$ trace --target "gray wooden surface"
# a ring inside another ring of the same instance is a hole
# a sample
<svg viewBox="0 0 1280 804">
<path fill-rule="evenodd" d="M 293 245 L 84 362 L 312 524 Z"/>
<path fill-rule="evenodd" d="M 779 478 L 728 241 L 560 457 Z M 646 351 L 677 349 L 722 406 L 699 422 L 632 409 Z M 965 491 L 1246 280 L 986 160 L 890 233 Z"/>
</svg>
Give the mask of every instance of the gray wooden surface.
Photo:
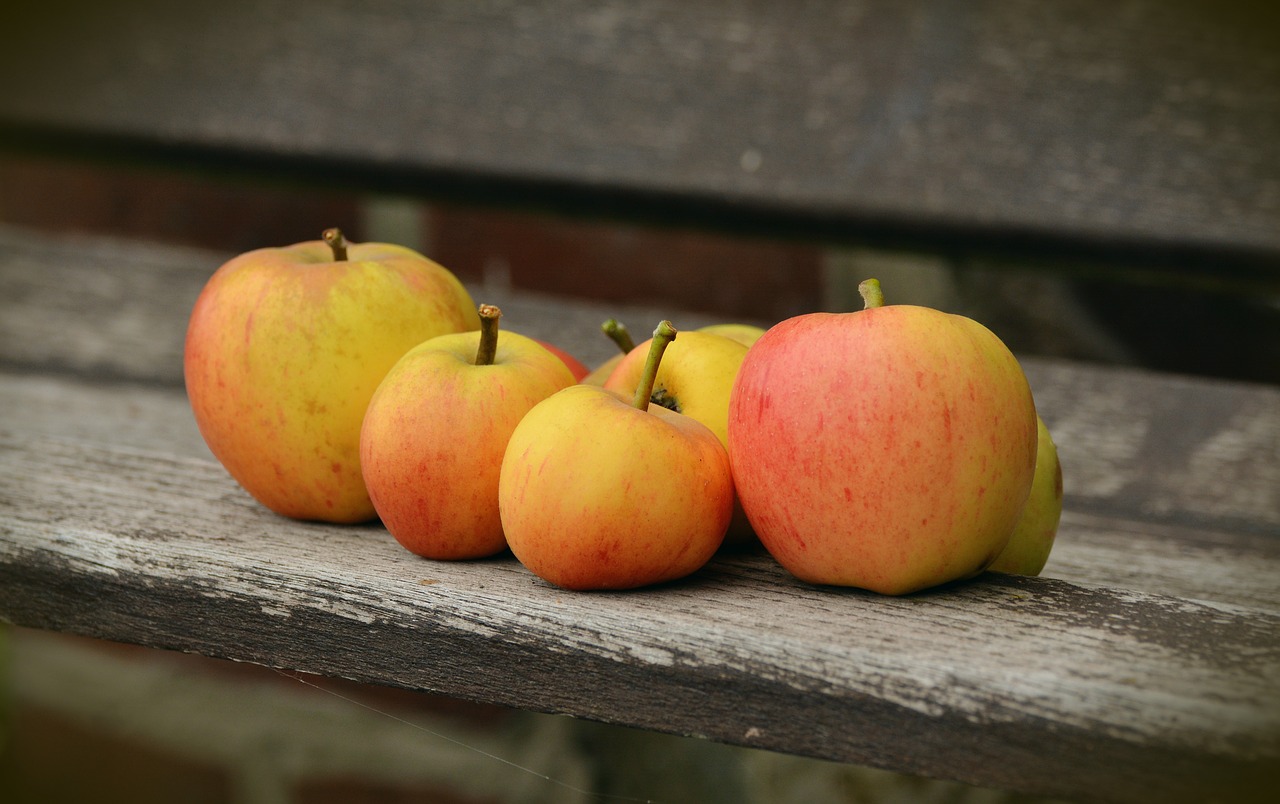
<svg viewBox="0 0 1280 804">
<path fill-rule="evenodd" d="M 544 204 L 563 203 L 594 211 L 719 218 L 736 226 L 790 228 L 836 236 L 1027 248 L 1049 255 L 1120 250 L 1130 259 L 1275 280 L 1280 234 L 1280 15 L 1271 3 L 1128 0 L 1109 2 L 823 0 L 811 3 L 547 0 L 471 0 L 438 3 L 236 0 L 209 5 L 135 0 L 125 3 L 86 3 L 69 15 L 57 3 L 24 4 L 12 17 L 0 59 L 0 139 L 94 149 L 113 141 L 121 153 L 199 161 L 216 154 L 216 168 L 291 164 L 294 174 L 342 183 L 354 170 L 397 189 Z"/>
<path fill-rule="evenodd" d="M 1275 786 L 1280 747 L 1280 388 L 1025 360 L 1041 412 L 1056 436 L 1064 464 L 1067 503 L 1057 547 L 1041 579 L 993 575 L 901 599 L 801 585 L 759 552 L 725 554 L 686 582 L 636 593 L 575 595 L 549 587 L 508 556 L 479 562 L 435 563 L 407 554 L 380 526 L 342 527 L 295 523 L 270 514 L 248 498 L 210 457 L 194 428 L 180 384 L 180 347 L 190 303 L 223 254 L 102 239 L 57 238 L 0 227 L 0 618 L 10 622 L 510 705 L 1041 794 L 1134 801 L 1245 800 Z M 502 304 L 511 327 L 557 340 L 593 362 L 611 353 L 596 327 L 609 314 L 647 322 L 658 310 L 607 308 L 529 295 L 504 296 L 476 287 L 476 296 Z"/>
</svg>

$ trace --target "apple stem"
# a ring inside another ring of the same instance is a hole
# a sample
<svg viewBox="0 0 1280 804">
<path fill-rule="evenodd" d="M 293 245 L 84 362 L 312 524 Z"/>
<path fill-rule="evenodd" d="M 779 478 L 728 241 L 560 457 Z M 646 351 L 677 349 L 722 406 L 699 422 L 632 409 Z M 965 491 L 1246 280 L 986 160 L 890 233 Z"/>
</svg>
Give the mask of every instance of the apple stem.
<svg viewBox="0 0 1280 804">
<path fill-rule="evenodd" d="M 677 331 L 670 321 L 664 320 L 655 328 L 648 355 L 633 400 L 633 406 L 642 411 L 646 411 L 649 405 L 658 370 L 663 354 L 667 347 L 677 337 Z"/>
<path fill-rule="evenodd" d="M 615 343 L 624 354 L 629 353 L 635 346 L 634 340 L 625 325 L 615 319 L 611 318 L 604 322 L 601 326 L 602 331 Z"/>
<path fill-rule="evenodd" d="M 496 355 L 499 327 L 499 320 L 502 314 L 500 309 L 496 306 L 487 304 L 481 304 L 478 309 L 481 327 L 479 344 L 475 360 L 476 366 L 493 365 Z"/>
<path fill-rule="evenodd" d="M 345 261 L 348 259 L 347 244 L 345 237 L 339 228 L 334 227 L 325 230 L 322 234 L 322 238 L 331 248 L 335 261 Z"/>
<path fill-rule="evenodd" d="M 884 306 L 884 295 L 879 280 L 874 278 L 870 278 L 860 283 L 858 287 L 858 291 L 864 301 L 864 309 L 878 308 Z"/>
</svg>

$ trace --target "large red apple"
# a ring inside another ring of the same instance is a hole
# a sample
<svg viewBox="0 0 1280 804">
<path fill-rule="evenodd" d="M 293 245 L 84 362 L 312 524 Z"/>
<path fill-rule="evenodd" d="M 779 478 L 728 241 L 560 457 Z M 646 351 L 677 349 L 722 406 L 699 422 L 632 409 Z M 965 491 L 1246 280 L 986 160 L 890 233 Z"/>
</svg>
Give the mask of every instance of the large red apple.
<svg viewBox="0 0 1280 804">
<path fill-rule="evenodd" d="M 382 243 L 347 244 L 336 228 L 325 232 L 325 239 L 248 252 L 229 261 L 214 273 L 195 302 L 186 337 L 184 363 L 186 386 L 196 422 L 211 451 L 239 484 L 270 510 L 299 519 L 351 522 L 370 520 L 376 515 L 363 481 L 359 459 L 359 434 L 367 403 L 386 372 L 408 350 L 433 336 L 479 328 L 476 308 L 466 290 L 449 271 L 408 248 Z"/>
<path fill-rule="evenodd" d="M 878 282 L 863 283 L 868 307 L 856 313 L 803 315 L 775 325 L 752 346 L 740 368 L 730 401 L 728 439 L 735 484 L 742 504 L 762 544 L 785 567 L 802 580 L 900 594 L 975 575 L 991 564 L 1009 539 L 1029 494 L 1036 460 L 1037 419 L 1031 391 L 1016 359 L 994 333 L 971 319 L 918 306 L 881 305 Z"/>
</svg>

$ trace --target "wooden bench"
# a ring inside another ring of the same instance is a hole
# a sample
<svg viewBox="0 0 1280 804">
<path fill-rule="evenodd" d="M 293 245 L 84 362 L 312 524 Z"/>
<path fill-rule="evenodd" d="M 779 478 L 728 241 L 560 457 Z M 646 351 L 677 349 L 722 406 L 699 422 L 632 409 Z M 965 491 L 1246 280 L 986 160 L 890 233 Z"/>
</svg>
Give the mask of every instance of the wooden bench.
<svg viewBox="0 0 1280 804">
<path fill-rule="evenodd" d="M 334 527 L 287 522 L 255 505 L 211 458 L 195 431 L 181 386 L 181 341 L 194 295 L 226 254 L 111 238 L 58 236 L 0 226 L 0 619 L 16 624 L 172 649 L 1032 793 L 1129 801 L 1262 800 L 1280 777 L 1280 388 L 1025 358 L 1039 410 L 1060 444 L 1067 499 L 1057 547 L 1042 578 L 991 576 L 899 599 L 800 584 L 760 552 L 726 553 L 689 581 L 638 593 L 573 595 L 541 583 L 510 557 L 451 565 L 415 559 L 376 526 Z M 1253 11 L 1206 18 L 1160 4 L 1005 11 L 925 2 L 737 9 L 658 1 L 645 3 L 461 4 L 449 7 L 229 2 L 208 8 L 139 2 L 148 13 L 20 18 L 13 46 L 0 53 L 0 75 L 24 77 L 0 98 L 0 146 L 317 182 L 317 175 L 354 187 L 846 241 L 1095 261 L 1101 267 L 1140 262 L 1173 281 L 1274 282 L 1277 262 L 1276 57 Z M 593 363 L 610 354 L 596 327 L 607 316 L 699 326 L 707 315 L 485 290 L 515 329 L 557 340 Z M 1230 91 L 1196 77 L 1214 64 L 1235 79 Z"/>
</svg>

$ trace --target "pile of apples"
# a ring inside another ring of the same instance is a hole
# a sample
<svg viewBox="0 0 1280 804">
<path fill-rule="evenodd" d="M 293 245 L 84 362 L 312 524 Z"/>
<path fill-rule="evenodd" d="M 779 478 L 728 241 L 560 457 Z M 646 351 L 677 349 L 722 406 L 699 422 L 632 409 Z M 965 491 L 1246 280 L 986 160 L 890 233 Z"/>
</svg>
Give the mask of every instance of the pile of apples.
<svg viewBox="0 0 1280 804">
<path fill-rule="evenodd" d="M 498 308 L 478 306 L 450 271 L 410 249 L 385 243 L 349 243 L 333 228 L 316 241 L 251 251 L 228 261 L 209 279 L 192 311 L 183 354 L 186 386 L 196 422 L 211 451 L 243 488 L 271 511 L 296 519 L 355 524 L 379 518 L 403 548 L 436 561 L 479 558 L 510 550 L 528 570 L 563 589 L 631 589 L 681 578 L 698 570 L 726 545 L 760 545 L 801 580 L 901 595 L 992 570 L 1038 575 L 1053 545 L 1061 510 L 1062 483 L 1057 454 L 1017 360 L 994 334 L 973 320 L 923 307 L 885 304 L 877 280 L 862 283 L 863 311 L 798 315 L 769 329 L 729 323 L 680 333 L 666 320 L 640 345 L 614 320 L 603 325 L 621 353 L 593 371 L 554 346 L 501 328 Z"/>
</svg>

